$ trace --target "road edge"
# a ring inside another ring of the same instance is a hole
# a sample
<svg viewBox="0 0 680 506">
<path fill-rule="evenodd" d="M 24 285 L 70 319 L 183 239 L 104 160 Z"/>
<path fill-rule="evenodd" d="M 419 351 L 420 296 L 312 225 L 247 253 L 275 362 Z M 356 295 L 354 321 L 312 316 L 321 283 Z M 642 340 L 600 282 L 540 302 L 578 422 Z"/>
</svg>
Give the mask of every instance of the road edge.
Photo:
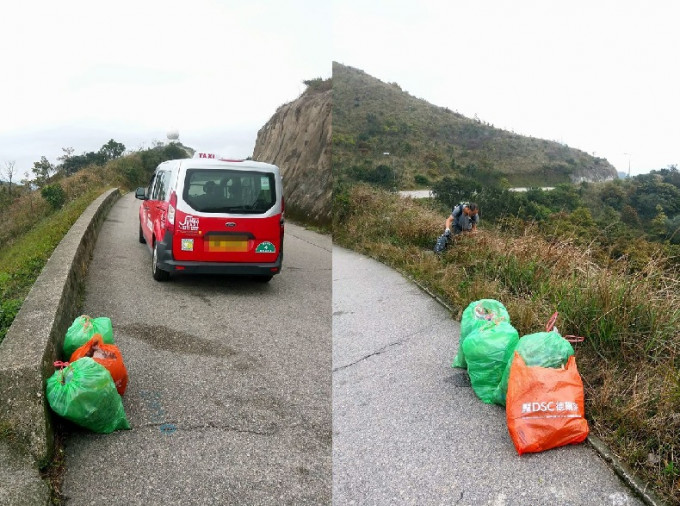
<svg viewBox="0 0 680 506">
<path fill-rule="evenodd" d="M 83 284 L 101 226 L 111 208 L 121 195 L 117 187 L 105 192 L 92 202 L 76 221 L 54 250 L 32 287 L 0 346 L 0 428 L 0 444 L 13 450 L 1 453 L 0 466 L 2 473 L 0 483 L 3 494 L 23 502 L 13 504 L 47 504 L 49 500 L 49 488 L 40 477 L 38 469 L 49 463 L 54 450 L 54 430 L 51 412 L 45 398 L 45 381 L 54 371 L 53 363 L 59 356 L 59 351 L 66 331 L 81 308 Z M 22 480 L 11 479 L 19 475 L 23 476 Z"/>
</svg>

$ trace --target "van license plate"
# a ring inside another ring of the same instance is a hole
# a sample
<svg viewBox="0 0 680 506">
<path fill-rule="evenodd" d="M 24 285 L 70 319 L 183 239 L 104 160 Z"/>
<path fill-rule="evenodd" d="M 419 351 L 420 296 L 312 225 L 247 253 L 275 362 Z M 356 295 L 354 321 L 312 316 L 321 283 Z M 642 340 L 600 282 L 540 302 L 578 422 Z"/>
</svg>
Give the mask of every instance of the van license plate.
<svg viewBox="0 0 680 506">
<path fill-rule="evenodd" d="M 207 244 L 209 252 L 248 252 L 248 240 L 230 239 L 222 237 L 210 237 Z"/>
</svg>

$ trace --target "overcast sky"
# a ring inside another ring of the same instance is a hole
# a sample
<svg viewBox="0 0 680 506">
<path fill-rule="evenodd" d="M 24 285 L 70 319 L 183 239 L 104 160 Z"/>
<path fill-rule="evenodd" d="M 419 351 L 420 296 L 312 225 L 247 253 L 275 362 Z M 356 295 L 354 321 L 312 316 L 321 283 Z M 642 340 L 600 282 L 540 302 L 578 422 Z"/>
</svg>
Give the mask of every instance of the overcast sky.
<svg viewBox="0 0 680 506">
<path fill-rule="evenodd" d="M 251 157 L 257 133 L 281 105 L 298 97 L 305 89 L 302 80 L 331 76 L 330 2 L 298 0 L 195 0 L 182 2 L 169 0 L 119 0 L 115 2 L 25 0 L 0 3 L 0 164 L 15 160 L 19 178 L 43 155 L 54 163 L 64 147 L 73 147 L 76 154 L 97 150 L 111 138 L 133 149 L 151 145 L 154 140 L 165 141 L 169 128 L 177 128 L 182 142 L 197 149 L 216 151 L 230 157 Z"/>
<path fill-rule="evenodd" d="M 414 96 L 517 133 L 555 140 L 607 159 L 619 170 L 636 174 L 680 163 L 680 108 L 678 51 L 680 47 L 680 2 L 669 0 L 562 0 L 247 0 L 121 0 L 109 3 L 76 0 L 50 1 L 0 2 L 0 164 L 15 160 L 19 177 L 44 155 L 54 163 L 64 147 L 74 147 L 76 154 L 97 150 L 112 137 L 132 150 L 164 139 L 169 128 L 178 128 L 182 143 L 233 157 L 251 156 L 257 132 L 281 105 L 297 98 L 304 89 L 303 80 L 331 75 L 331 60 L 358 68 L 386 82 L 395 82 Z"/>
<path fill-rule="evenodd" d="M 632 175 L 680 164 L 680 2 L 672 0 L 459 0 L 441 1 L 371 0 L 339 0 L 335 1 L 333 60 L 361 69 L 384 82 L 395 82 L 414 96 L 517 133 L 557 141 L 609 160 L 619 171 L 627 172 L 629 161 Z"/>
</svg>

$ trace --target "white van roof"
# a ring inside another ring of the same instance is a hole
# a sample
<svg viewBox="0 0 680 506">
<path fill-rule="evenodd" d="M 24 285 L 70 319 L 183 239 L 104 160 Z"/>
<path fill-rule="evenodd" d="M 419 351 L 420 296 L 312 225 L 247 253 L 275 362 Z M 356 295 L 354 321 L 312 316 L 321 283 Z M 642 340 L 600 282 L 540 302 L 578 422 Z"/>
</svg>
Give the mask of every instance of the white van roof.
<svg viewBox="0 0 680 506">
<path fill-rule="evenodd" d="M 197 151 L 191 159 L 179 160 L 181 161 L 200 160 L 201 166 L 232 164 L 246 168 L 261 169 L 270 170 L 274 169 L 278 172 L 280 169 L 275 165 L 250 159 L 231 159 L 214 153 L 202 152 Z"/>
</svg>

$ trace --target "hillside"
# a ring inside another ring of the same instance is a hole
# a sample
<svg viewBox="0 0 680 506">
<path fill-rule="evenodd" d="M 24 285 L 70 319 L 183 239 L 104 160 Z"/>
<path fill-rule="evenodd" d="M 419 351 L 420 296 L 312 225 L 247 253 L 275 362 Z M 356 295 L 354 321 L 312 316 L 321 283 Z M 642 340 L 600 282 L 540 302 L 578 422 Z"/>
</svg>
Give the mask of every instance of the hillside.
<svg viewBox="0 0 680 506">
<path fill-rule="evenodd" d="M 308 88 L 299 98 L 278 108 L 270 120 L 262 127 L 258 133 L 253 155 L 255 160 L 276 164 L 282 172 L 287 215 L 305 222 L 320 225 L 330 224 L 331 218 L 332 173 L 330 164 L 332 92 L 329 81 L 317 80 L 308 81 Z"/>
<path fill-rule="evenodd" d="M 464 170 L 498 171 L 514 186 L 553 186 L 563 182 L 598 181 L 617 179 L 616 169 L 604 159 L 591 156 L 582 151 L 551 141 L 518 135 L 492 126 L 414 97 L 402 90 L 397 83 L 385 83 L 360 70 L 333 62 L 333 169 L 336 174 L 346 173 L 352 166 L 367 169 L 382 165 L 393 168 L 401 179 L 399 186 L 406 188 L 413 186 L 416 174 L 431 181 L 447 175 L 452 176 Z"/>
</svg>

